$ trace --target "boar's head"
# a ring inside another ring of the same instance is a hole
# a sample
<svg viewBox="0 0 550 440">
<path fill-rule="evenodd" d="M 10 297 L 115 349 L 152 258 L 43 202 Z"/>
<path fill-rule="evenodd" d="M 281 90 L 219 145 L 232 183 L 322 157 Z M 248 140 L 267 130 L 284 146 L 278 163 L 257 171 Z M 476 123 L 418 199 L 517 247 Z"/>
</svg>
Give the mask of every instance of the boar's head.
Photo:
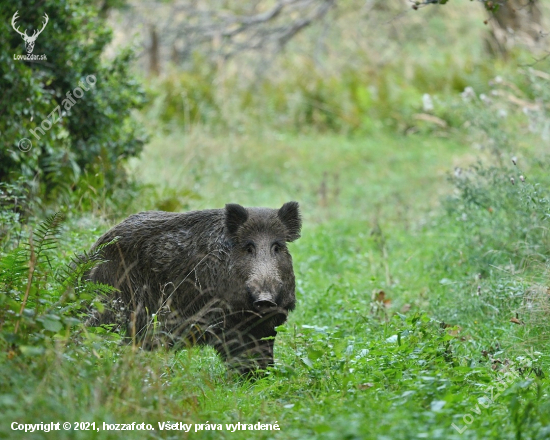
<svg viewBox="0 0 550 440">
<path fill-rule="evenodd" d="M 240 308 L 254 311 L 261 315 L 272 314 L 278 310 L 285 315 L 282 321 L 286 319 L 286 314 L 295 307 L 295 280 L 292 263 L 292 259 L 286 244 L 300 238 L 301 219 L 297 202 L 287 202 L 280 209 L 254 208 L 247 209 L 237 204 L 227 204 L 225 210 L 225 230 L 231 242 L 231 274 L 235 286 L 242 291 L 236 293 L 239 298 L 233 298 L 232 302 Z"/>
</svg>

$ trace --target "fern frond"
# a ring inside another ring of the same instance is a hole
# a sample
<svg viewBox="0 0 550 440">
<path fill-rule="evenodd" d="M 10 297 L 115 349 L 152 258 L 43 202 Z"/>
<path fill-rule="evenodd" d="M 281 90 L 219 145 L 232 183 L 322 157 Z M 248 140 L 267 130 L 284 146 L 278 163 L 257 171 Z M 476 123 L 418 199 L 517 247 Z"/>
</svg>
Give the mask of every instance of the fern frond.
<svg viewBox="0 0 550 440">
<path fill-rule="evenodd" d="M 89 282 L 84 279 L 87 273 L 92 270 L 96 266 L 105 262 L 102 256 L 102 252 L 104 248 L 116 242 L 118 238 L 114 239 L 97 247 L 90 253 L 84 251 L 83 253 L 74 255 L 71 259 L 71 262 L 61 269 L 57 276 L 57 282 L 59 283 L 61 295 L 58 303 L 64 301 L 67 296 L 67 292 L 74 286 L 77 297 L 84 291 L 88 293 L 87 286 L 97 286 L 91 288 L 90 291 L 95 291 L 99 294 L 103 293 L 103 288 L 97 288 L 98 284 Z M 114 289 L 110 286 L 111 290 L 105 292 L 110 293 Z"/>
<path fill-rule="evenodd" d="M 3 256 L 0 260 L 0 284 L 11 287 L 18 280 L 24 279 L 29 270 L 27 253 L 24 249 L 18 248 Z"/>
<path fill-rule="evenodd" d="M 106 284 L 91 282 L 86 282 L 78 286 L 77 290 L 78 290 L 77 294 L 80 296 L 88 294 L 92 294 L 96 296 L 107 296 L 111 293 L 118 290 L 116 288 L 110 285 Z"/>
<path fill-rule="evenodd" d="M 54 214 L 47 217 L 45 221 L 40 224 L 36 229 L 33 234 L 35 238 L 33 243 L 36 255 L 36 261 L 39 265 L 41 256 L 45 251 L 55 249 L 57 245 L 57 236 L 60 231 L 60 226 L 64 219 L 64 214 L 57 212 Z"/>
</svg>

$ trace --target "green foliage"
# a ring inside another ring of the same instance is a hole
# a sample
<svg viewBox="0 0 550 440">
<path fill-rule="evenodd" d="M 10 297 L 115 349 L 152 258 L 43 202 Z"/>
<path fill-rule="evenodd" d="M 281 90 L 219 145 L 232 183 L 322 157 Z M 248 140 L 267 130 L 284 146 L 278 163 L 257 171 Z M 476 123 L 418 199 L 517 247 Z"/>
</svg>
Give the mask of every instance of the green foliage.
<svg viewBox="0 0 550 440">
<path fill-rule="evenodd" d="M 85 254 L 74 258 L 69 265 L 65 265 L 54 256 L 57 251 L 63 216 L 57 213 L 50 216 L 33 231 L 32 229 L 26 243 L 3 253 L 0 264 L 0 348 L 15 353 L 14 349 L 25 355 L 34 355 L 43 352 L 48 342 L 54 339 L 65 339 L 71 334 L 70 329 L 81 323 L 79 317 L 84 307 L 100 299 L 99 295 L 111 292 L 113 287 L 83 281 L 84 274 L 100 263 L 98 251 L 91 255 Z"/>
<path fill-rule="evenodd" d="M 550 238 L 548 232 L 548 223 L 550 219 L 550 201 L 541 185 L 521 181 L 520 176 L 525 179 L 518 169 L 491 167 L 487 168 L 480 164 L 452 178 L 458 194 L 446 202 L 449 214 L 455 218 L 460 226 L 461 243 L 472 251 L 468 254 L 479 264 L 481 272 L 488 270 L 489 264 L 499 265 L 512 264 L 516 270 L 521 270 L 538 260 L 542 263 L 547 262 L 550 255 Z"/>
<path fill-rule="evenodd" d="M 447 122 L 456 127 L 462 121 L 453 108 L 443 111 L 447 104 L 470 84 L 484 85 L 482 91 L 489 92 L 488 82 L 495 74 L 495 69 L 473 60 L 458 60 L 449 56 L 428 65 L 412 60 L 394 60 L 383 67 L 371 67 L 367 64 L 359 67 L 350 67 L 334 73 L 329 73 L 309 63 L 294 69 L 290 64 L 281 77 L 273 78 L 269 75 L 243 86 L 236 78 L 219 76 L 208 62 L 197 58 L 190 70 L 172 74 L 151 84 L 151 92 L 155 97 L 146 110 L 149 119 L 160 120 L 165 127 L 192 127 L 207 125 L 210 129 L 243 131 L 243 125 L 270 127 L 280 130 L 302 132 L 372 133 L 383 127 L 404 132 L 428 126 L 429 131 L 440 130 L 440 126 L 431 122 L 427 124 L 417 115 L 424 113 L 422 98 L 424 94 L 439 94 L 438 112 L 443 114 L 443 125 Z"/>
<path fill-rule="evenodd" d="M 220 111 L 216 98 L 215 88 L 212 84 L 214 79 L 214 70 L 206 61 L 197 61 L 198 69 L 181 72 L 174 72 L 151 86 L 151 96 L 150 113 L 154 119 L 166 124 L 175 120 L 185 127 L 197 124 L 214 123 L 219 119 Z"/>
<path fill-rule="evenodd" d="M 5 182 L 0 182 L 0 243 L 9 241 L 12 235 L 17 236 L 18 230 L 22 222 L 22 213 L 25 214 L 29 209 L 28 190 L 23 179 L 18 179 L 20 180 L 12 184 Z"/>
<path fill-rule="evenodd" d="M 84 1 L 49 0 L 35 4 L 23 1 L 5 2 L 0 6 L 0 32 L 5 36 L 0 43 L 0 88 L 3 92 L 1 100 L 0 132 L 4 146 L 0 152 L 0 181 L 13 183 L 22 177 L 27 182 L 34 182 L 31 188 L 39 201 L 43 199 L 56 200 L 60 194 L 69 194 L 77 189 L 87 191 L 87 185 L 77 186 L 83 181 L 82 175 L 103 174 L 105 191 L 112 192 L 115 185 L 126 178 L 122 166 L 126 158 L 137 155 L 141 150 L 144 140 L 140 130 L 130 111 L 143 105 L 143 94 L 138 84 L 129 73 L 132 56 L 131 51 L 124 51 L 110 60 L 104 58 L 103 51 L 111 39 L 111 32 L 99 16 L 94 5 Z M 33 55 L 47 55 L 47 61 L 30 61 L 14 60 L 14 55 L 24 54 L 23 40 L 11 27 L 12 15 L 19 10 L 17 24 L 21 30 L 39 28 L 46 12 L 50 21 L 37 39 Z M 67 95 L 79 87 L 83 88 L 83 96 L 79 98 L 72 95 L 75 103 L 66 102 Z M 22 138 L 30 139 L 32 145 L 19 144 Z"/>
<path fill-rule="evenodd" d="M 550 81 L 546 74 L 536 70 L 518 71 L 513 79 L 498 77 L 491 81 L 489 93 L 478 95 L 473 88 L 467 89 L 460 98 L 450 105 L 462 120 L 466 133 L 464 137 L 480 151 L 479 162 L 464 169 L 457 167 L 449 180 L 454 185 L 454 193 L 446 198 L 444 205 L 448 215 L 440 220 L 439 227 L 448 230 L 448 249 L 434 265 L 446 275 L 440 281 L 448 287 L 436 301 L 444 319 L 454 320 L 463 315 L 464 323 L 474 328 L 476 333 L 487 333 L 485 329 L 477 329 L 477 322 L 491 321 L 495 325 L 488 333 L 497 341 L 505 337 L 506 331 L 501 327 L 502 323 L 510 321 L 520 326 L 518 338 L 527 341 L 546 338 L 550 331 L 547 318 L 550 308 L 547 292 L 550 264 L 550 240 L 549 235 L 550 207 L 548 169 L 550 162 L 545 151 L 536 146 L 544 144 L 547 135 Z"/>
<path fill-rule="evenodd" d="M 548 157 L 531 147 L 531 143 L 544 140 L 548 119 L 550 80 L 540 76 L 540 72 L 532 71 L 518 76 L 519 81 L 508 82 L 499 77 L 494 80 L 489 94 L 477 96 L 473 89 L 466 90 L 462 95 L 461 111 L 469 131 L 469 140 L 487 154 L 485 160 L 465 170 L 457 168 L 451 180 L 455 189 L 455 194 L 447 199 L 446 209 L 461 227 L 460 242 L 471 250 L 470 255 L 486 270 L 488 264 L 511 264 L 519 271 L 536 262 L 546 263 L 550 255 L 549 250 L 548 223 L 550 219 L 550 201 L 547 191 L 548 179 L 542 171 L 548 167 Z M 529 99 L 537 97 L 536 104 Z"/>
</svg>

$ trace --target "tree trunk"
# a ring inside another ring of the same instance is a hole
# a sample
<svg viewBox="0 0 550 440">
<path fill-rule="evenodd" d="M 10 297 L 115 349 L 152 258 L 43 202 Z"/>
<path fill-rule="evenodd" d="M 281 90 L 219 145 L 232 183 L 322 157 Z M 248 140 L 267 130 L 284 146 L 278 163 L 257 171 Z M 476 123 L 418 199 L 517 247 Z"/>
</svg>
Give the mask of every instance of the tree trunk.
<svg viewBox="0 0 550 440">
<path fill-rule="evenodd" d="M 540 5 L 540 0 L 506 0 L 495 13 L 492 13 L 488 21 L 491 27 L 490 35 L 487 39 L 487 47 L 490 53 L 496 56 L 506 57 L 511 49 L 518 44 L 532 48 L 536 47 L 541 38 L 542 26 L 542 9 Z"/>
<path fill-rule="evenodd" d="M 159 43 L 159 37 L 156 28 L 153 24 L 150 28 L 150 36 L 149 59 L 149 74 L 152 76 L 158 76 L 160 72 Z"/>
</svg>

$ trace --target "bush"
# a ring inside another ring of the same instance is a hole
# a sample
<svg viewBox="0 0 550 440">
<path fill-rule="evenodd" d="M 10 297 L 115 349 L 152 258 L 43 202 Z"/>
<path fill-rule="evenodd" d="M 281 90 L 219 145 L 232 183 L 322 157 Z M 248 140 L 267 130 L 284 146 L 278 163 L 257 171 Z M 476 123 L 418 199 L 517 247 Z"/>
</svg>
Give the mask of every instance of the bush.
<svg viewBox="0 0 550 440">
<path fill-rule="evenodd" d="M 142 149 L 144 138 L 130 111 L 143 105 L 144 97 L 141 88 L 129 73 L 132 51 L 125 51 L 110 60 L 104 60 L 103 51 L 111 39 L 111 31 L 107 28 L 96 7 L 80 0 L 68 3 L 62 0 L 48 0 L 32 8 L 23 0 L 0 4 L 0 32 L 5 36 L 0 43 L 0 88 L 2 92 L 0 116 L 0 131 L 5 148 L 0 151 L 0 181 L 14 183 L 22 177 L 31 193 L 54 201 L 60 193 L 74 191 L 84 175 L 104 174 L 105 191 L 110 192 L 117 183 L 124 180 L 122 164 L 126 158 L 137 155 Z M 12 17 L 17 10 L 19 14 L 16 26 L 28 33 L 40 27 L 45 13 L 49 15 L 49 22 L 37 39 L 33 55 L 46 55 L 47 60 L 41 61 L 14 60 L 14 55 L 24 54 L 23 38 L 11 28 Z M 83 90 L 82 98 L 74 97 L 81 92 L 72 92 L 79 87 Z M 68 92 L 73 96 L 74 104 L 66 101 Z"/>
<path fill-rule="evenodd" d="M 461 237 L 470 249 L 486 263 L 499 264 L 514 264 L 520 269 L 527 263 L 535 260 L 546 262 L 550 257 L 550 238 L 547 232 L 550 215 L 550 200 L 547 193 L 548 180 L 544 171 L 548 166 L 548 160 L 543 151 L 533 145 L 543 144 L 548 120 L 546 113 L 549 107 L 550 79 L 541 79 L 534 71 L 522 73 L 510 83 L 499 77 L 492 81 L 489 93 L 477 95 L 470 87 L 462 94 L 461 103 L 453 106 L 461 113 L 468 131 L 468 138 L 481 152 L 484 160 L 464 171 L 457 167 L 451 180 L 455 188 L 455 195 L 446 201 L 447 210 L 460 226 Z M 536 102 L 531 101 L 531 96 L 537 96 Z"/>
<path fill-rule="evenodd" d="M 550 237 L 548 233 L 548 222 L 550 218 L 550 200 L 541 185 L 528 183 L 520 171 L 511 167 L 489 167 L 479 164 L 452 178 L 458 194 L 447 201 L 447 210 L 453 216 L 460 226 L 460 238 L 470 251 L 468 256 L 476 261 L 482 274 L 486 272 L 490 265 L 513 265 L 515 270 L 520 270 L 537 260 L 543 264 L 550 259 Z"/>
<path fill-rule="evenodd" d="M 439 228 L 448 236 L 448 247 L 435 264 L 446 276 L 438 282 L 447 286 L 444 294 L 439 298 L 438 315 L 453 322 L 460 318 L 476 332 L 483 332 L 477 322 L 493 322 L 489 333 L 493 339 L 501 337 L 505 327 L 516 324 L 519 339 L 546 340 L 550 327 L 547 322 L 550 305 L 547 288 L 550 282 L 550 180 L 547 172 L 550 161 L 543 147 L 547 135 L 550 81 L 546 74 L 531 70 L 521 72 L 510 80 L 498 77 L 492 81 L 488 93 L 479 95 L 470 87 L 460 97 L 445 108 L 447 112 L 452 107 L 463 121 L 464 136 L 478 151 L 480 158 L 477 163 L 465 169 L 457 167 L 450 179 L 455 189 L 454 194 L 445 200 L 444 205 L 448 215 L 440 220 Z"/>
<path fill-rule="evenodd" d="M 448 56 L 426 60 L 412 55 L 393 58 L 383 65 L 375 65 L 364 53 L 356 52 L 356 62 L 345 66 L 334 67 L 327 61 L 319 65 L 307 58 L 292 58 L 281 55 L 271 69 L 257 73 L 245 72 L 236 60 L 219 66 L 203 57 L 195 56 L 186 70 L 172 71 L 166 76 L 151 83 L 151 90 L 155 98 L 147 109 L 148 120 L 158 120 L 170 127 L 171 123 L 181 126 L 205 125 L 210 129 L 221 128 L 225 133 L 229 129 L 239 132 L 250 128 L 267 127 L 293 132 L 332 132 L 363 135 L 385 128 L 409 134 L 419 131 L 438 132 L 447 131 L 448 127 L 459 128 L 466 118 L 463 108 L 458 108 L 453 98 L 468 86 L 474 85 L 478 92 L 489 94 L 492 87 L 488 83 L 502 68 L 468 54 L 463 57 Z M 506 68 L 512 70 L 520 61 L 522 53 L 518 53 Z M 434 106 L 423 104 L 423 96 L 430 93 Z M 529 90 L 530 86 L 521 84 L 522 90 Z M 243 57 L 242 64 L 247 67 L 247 61 Z"/>
</svg>

